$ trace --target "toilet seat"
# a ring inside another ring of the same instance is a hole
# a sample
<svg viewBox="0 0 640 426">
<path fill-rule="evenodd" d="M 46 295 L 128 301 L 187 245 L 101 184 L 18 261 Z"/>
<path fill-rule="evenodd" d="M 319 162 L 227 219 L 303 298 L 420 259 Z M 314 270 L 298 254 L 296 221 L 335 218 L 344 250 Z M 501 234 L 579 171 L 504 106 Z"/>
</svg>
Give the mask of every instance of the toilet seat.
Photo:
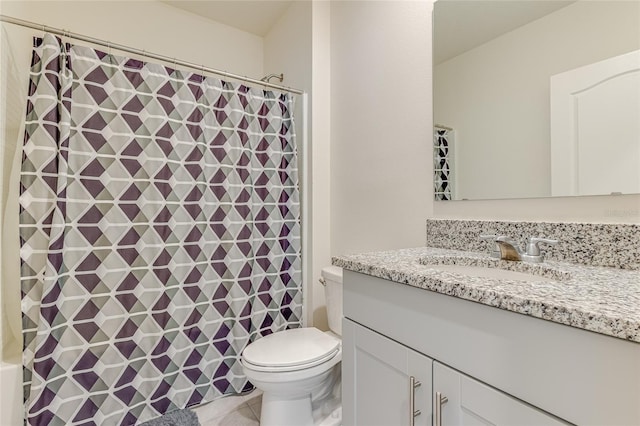
<svg viewBox="0 0 640 426">
<path fill-rule="evenodd" d="M 266 336 L 248 345 L 242 355 L 243 363 L 252 370 L 266 372 L 283 372 L 307 369 L 321 364 L 333 358 L 339 352 L 341 341 L 337 338 L 312 327 L 286 330 Z"/>
</svg>

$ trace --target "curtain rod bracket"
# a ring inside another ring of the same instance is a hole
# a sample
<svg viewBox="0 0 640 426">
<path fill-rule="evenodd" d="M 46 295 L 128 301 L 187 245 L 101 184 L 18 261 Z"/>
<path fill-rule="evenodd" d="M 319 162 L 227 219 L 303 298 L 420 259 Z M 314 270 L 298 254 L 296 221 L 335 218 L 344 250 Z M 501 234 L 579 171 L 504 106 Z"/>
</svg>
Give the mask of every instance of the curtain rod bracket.
<svg viewBox="0 0 640 426">
<path fill-rule="evenodd" d="M 273 74 L 268 74 L 268 75 L 260 79 L 260 81 L 269 83 L 271 78 L 276 78 L 278 79 L 280 83 L 282 83 L 284 78 L 284 74 L 282 73 L 278 74 L 272 73 Z"/>
</svg>

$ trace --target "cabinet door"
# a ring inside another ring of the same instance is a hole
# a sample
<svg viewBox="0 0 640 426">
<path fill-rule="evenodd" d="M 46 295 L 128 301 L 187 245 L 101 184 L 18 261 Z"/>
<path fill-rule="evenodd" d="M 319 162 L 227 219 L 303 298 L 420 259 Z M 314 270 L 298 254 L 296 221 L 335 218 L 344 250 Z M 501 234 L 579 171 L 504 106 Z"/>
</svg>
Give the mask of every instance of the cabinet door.
<svg viewBox="0 0 640 426">
<path fill-rule="evenodd" d="M 437 424 L 436 418 L 434 418 L 434 426 L 472 426 L 487 425 L 522 426 L 526 425 L 537 426 L 551 425 L 556 426 L 568 424 L 538 409 L 441 364 L 434 361 L 433 370 L 434 413 L 437 409 L 438 392 L 445 398 L 447 398 L 447 402 L 441 404 L 441 424 Z"/>
<path fill-rule="evenodd" d="M 349 320 L 344 319 L 343 327 L 343 424 L 351 426 L 400 426 L 409 425 L 424 426 L 431 425 L 431 406 L 432 360 L 425 356 Z M 421 412 L 412 419 L 410 411 L 411 399 L 414 403 L 414 409 Z M 411 377 L 421 384 L 412 390 L 410 387 Z"/>
</svg>

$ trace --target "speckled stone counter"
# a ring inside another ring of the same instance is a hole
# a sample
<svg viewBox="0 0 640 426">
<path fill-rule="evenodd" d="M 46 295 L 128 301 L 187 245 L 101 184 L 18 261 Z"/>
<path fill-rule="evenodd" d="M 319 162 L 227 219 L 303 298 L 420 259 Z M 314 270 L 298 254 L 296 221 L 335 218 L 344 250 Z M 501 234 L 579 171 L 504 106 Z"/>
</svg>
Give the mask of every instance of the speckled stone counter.
<svg viewBox="0 0 640 426">
<path fill-rule="evenodd" d="M 542 319 L 631 341 L 640 343 L 640 271 L 578 265 L 555 261 L 545 261 L 540 267 L 544 270 L 533 270 L 535 265 L 518 262 L 508 262 L 491 259 L 487 254 L 427 247 L 341 256 L 333 258 L 332 263 L 345 269 L 435 292 Z M 451 264 L 490 267 L 532 273 L 539 277 L 530 281 L 479 277 L 441 270 L 420 263 L 421 259 L 428 264 Z"/>
<path fill-rule="evenodd" d="M 516 240 L 522 248 L 529 237 L 541 237 L 559 240 L 559 244 L 552 246 L 542 246 L 546 259 L 594 266 L 601 266 L 640 270 L 640 224 L 618 224 L 539 222 L 523 222 L 440 219 L 428 219 L 427 223 L 426 246 L 441 248 L 481 252 L 488 249 L 487 243 L 478 237 L 483 234 L 506 235 Z"/>
</svg>

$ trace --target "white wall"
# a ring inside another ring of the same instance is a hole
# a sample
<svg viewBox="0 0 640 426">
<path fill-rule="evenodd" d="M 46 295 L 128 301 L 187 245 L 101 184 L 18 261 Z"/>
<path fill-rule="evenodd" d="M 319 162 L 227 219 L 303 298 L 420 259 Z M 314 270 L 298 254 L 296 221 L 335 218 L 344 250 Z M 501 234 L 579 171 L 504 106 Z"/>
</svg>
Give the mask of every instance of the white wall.
<svg viewBox="0 0 640 426">
<path fill-rule="evenodd" d="M 550 146 L 550 116 L 549 79 L 552 75 L 635 50 L 640 49 L 640 1 L 580 1 L 521 27 L 436 66 L 434 73 L 435 122 L 456 128 L 456 198 L 479 199 L 509 198 L 514 196 L 543 197 L 551 195 Z"/>
<path fill-rule="evenodd" d="M 430 215 L 432 171 L 431 50 L 431 1 L 333 1 L 331 5 L 331 246 L 333 255 L 356 252 L 424 245 L 424 221 Z"/>
<path fill-rule="evenodd" d="M 331 202 L 330 189 L 331 171 L 330 167 L 331 119 L 330 89 L 331 85 L 331 75 L 330 2 L 313 2 L 312 25 L 313 30 L 312 41 L 312 77 L 313 81 L 311 95 L 312 115 L 311 164 L 310 168 L 312 197 L 312 236 L 313 246 L 311 252 L 313 263 L 313 325 L 323 329 L 328 328 L 326 315 L 324 287 L 318 285 L 321 269 L 325 266 L 330 265 L 331 251 L 330 228 L 331 230 Z"/>
<path fill-rule="evenodd" d="M 312 44 L 312 6 L 311 2 L 293 2 L 264 38 L 264 74 L 284 74 L 284 81 L 280 84 L 277 79 L 272 79 L 271 82 L 308 91 L 311 91 L 312 77 L 311 72 Z"/>
</svg>

